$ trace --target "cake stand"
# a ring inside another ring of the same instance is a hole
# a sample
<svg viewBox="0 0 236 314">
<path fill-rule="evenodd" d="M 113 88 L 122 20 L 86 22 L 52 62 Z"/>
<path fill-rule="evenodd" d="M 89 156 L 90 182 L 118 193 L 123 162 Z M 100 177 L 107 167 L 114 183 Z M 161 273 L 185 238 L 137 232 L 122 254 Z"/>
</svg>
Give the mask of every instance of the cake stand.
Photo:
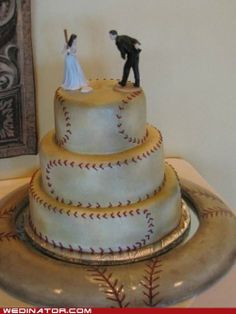
<svg viewBox="0 0 236 314">
<path fill-rule="evenodd" d="M 176 304 L 192 297 L 205 290 L 222 276 L 233 265 L 236 255 L 236 218 L 223 201 L 213 193 L 198 185 L 185 179 L 181 179 L 181 184 L 183 199 L 189 203 L 192 219 L 192 226 L 189 236 L 180 244 L 162 255 L 154 256 L 141 261 L 118 265 L 106 266 L 80 265 L 61 261 L 43 254 L 31 244 L 25 234 L 23 226 L 24 215 L 28 202 L 28 184 L 13 192 L 3 199 L 0 204 L 0 286 L 10 294 L 32 305 L 66 307 L 70 306 L 93 307 L 162 307 Z"/>
</svg>

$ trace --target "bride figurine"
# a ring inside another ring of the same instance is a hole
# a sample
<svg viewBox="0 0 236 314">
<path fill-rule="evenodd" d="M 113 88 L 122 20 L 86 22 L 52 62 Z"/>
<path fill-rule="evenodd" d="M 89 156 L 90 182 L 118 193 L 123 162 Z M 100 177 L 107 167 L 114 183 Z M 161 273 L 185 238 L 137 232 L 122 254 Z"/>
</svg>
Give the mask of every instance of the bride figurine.
<svg viewBox="0 0 236 314">
<path fill-rule="evenodd" d="M 65 53 L 64 70 L 64 78 L 62 86 L 65 90 L 79 90 L 83 93 L 87 93 L 92 91 L 92 89 L 88 84 L 86 80 L 82 69 L 79 63 L 76 55 L 77 49 L 77 35 L 73 34 L 70 37 L 68 41 L 67 38 L 67 33 L 65 29 L 65 34 L 66 44 L 63 52 Z"/>
</svg>

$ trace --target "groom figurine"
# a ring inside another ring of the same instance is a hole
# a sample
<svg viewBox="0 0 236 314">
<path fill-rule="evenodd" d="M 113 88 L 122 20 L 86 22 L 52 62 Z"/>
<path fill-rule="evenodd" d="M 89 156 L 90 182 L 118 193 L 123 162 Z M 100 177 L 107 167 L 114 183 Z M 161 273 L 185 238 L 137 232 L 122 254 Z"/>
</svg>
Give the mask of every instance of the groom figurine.
<svg viewBox="0 0 236 314">
<path fill-rule="evenodd" d="M 117 31 L 112 29 L 109 33 L 111 40 L 114 40 L 117 46 L 117 47 L 121 54 L 121 57 L 126 60 L 123 70 L 123 75 L 122 80 L 118 83 L 123 87 L 126 85 L 127 81 L 130 71 L 131 67 L 133 69 L 134 75 L 135 80 L 134 87 L 138 87 L 140 86 L 139 65 L 139 55 L 141 51 L 139 47 L 140 43 L 138 40 L 133 38 L 126 35 L 118 35 Z"/>
</svg>

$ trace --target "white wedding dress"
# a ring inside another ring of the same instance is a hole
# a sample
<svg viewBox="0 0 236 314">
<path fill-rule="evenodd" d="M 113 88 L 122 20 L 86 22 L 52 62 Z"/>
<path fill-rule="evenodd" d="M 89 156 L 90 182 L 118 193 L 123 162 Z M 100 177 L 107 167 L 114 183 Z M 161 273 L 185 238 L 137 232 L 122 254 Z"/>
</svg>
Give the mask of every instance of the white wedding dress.
<svg viewBox="0 0 236 314">
<path fill-rule="evenodd" d="M 86 92 L 90 92 L 93 88 L 89 87 L 85 77 L 82 69 L 78 61 L 76 54 L 77 50 L 76 48 L 77 40 L 74 40 L 74 41 L 71 47 L 67 48 L 64 49 L 65 53 L 64 70 L 64 78 L 62 86 L 65 90 L 76 90 L 80 89 L 80 91 L 86 93 Z"/>
</svg>

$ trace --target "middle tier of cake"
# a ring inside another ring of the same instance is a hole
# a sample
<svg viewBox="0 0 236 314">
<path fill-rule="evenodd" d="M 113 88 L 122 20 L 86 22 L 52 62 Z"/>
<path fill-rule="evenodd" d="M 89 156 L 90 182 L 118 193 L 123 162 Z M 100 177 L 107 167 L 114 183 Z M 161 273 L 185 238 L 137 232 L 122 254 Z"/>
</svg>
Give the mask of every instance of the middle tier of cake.
<svg viewBox="0 0 236 314">
<path fill-rule="evenodd" d="M 142 144 L 133 148 L 119 153 L 107 155 L 91 155 L 77 154 L 66 150 L 56 144 L 55 135 L 54 131 L 49 132 L 42 141 L 41 145 L 40 154 L 43 188 L 46 193 L 58 201 L 62 203 L 80 207 L 91 208 L 104 208 L 129 205 L 135 203 L 148 199 L 156 195 L 164 183 L 164 161 L 162 139 L 160 131 L 148 124 L 147 129 L 147 140 Z"/>
</svg>

